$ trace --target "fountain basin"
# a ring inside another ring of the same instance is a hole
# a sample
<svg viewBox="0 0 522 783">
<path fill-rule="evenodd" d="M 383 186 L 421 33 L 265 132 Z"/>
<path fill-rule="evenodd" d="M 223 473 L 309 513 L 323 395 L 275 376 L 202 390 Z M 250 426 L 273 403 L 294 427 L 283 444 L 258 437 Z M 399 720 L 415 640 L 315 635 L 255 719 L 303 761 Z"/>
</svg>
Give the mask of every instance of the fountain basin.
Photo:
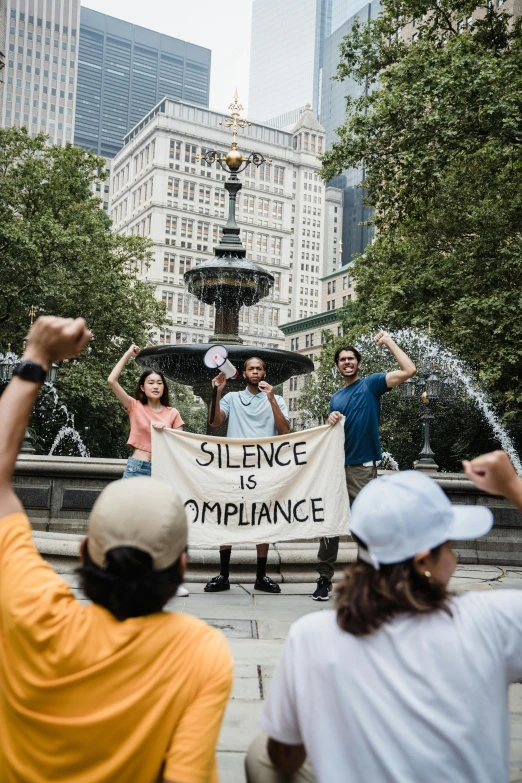
<svg viewBox="0 0 522 783">
<path fill-rule="evenodd" d="M 266 271 L 259 265 L 234 253 L 229 253 L 204 262 L 185 273 L 184 278 L 190 293 L 207 304 L 221 306 L 230 306 L 239 309 L 243 306 L 252 306 L 268 295 L 274 282 L 273 275 Z"/>
<path fill-rule="evenodd" d="M 204 365 L 203 358 L 209 348 L 214 348 L 215 344 L 205 344 L 169 345 L 156 346 L 142 351 L 136 359 L 141 366 L 162 372 L 170 380 L 193 387 L 195 393 L 207 401 L 211 395 L 211 381 L 217 374 L 216 370 L 210 369 Z M 246 383 L 242 373 L 244 362 L 255 355 L 266 363 L 267 382 L 274 386 L 282 383 L 291 377 L 313 372 L 314 368 L 313 362 L 305 356 L 288 351 L 249 345 L 230 344 L 225 346 L 229 354 L 228 358 L 239 371 L 238 377 L 227 381 L 226 391 L 236 391 L 245 388 Z"/>
</svg>

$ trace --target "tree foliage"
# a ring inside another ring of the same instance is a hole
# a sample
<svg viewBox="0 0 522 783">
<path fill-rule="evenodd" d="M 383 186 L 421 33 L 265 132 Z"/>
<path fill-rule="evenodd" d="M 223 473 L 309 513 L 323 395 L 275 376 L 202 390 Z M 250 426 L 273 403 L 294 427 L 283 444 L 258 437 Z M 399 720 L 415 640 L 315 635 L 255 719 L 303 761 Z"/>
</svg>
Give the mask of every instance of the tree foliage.
<svg viewBox="0 0 522 783">
<path fill-rule="evenodd" d="M 36 411 L 32 421 L 39 449 L 47 453 L 59 427 L 66 423 L 66 413 L 60 406 L 65 403 L 92 456 L 126 456 L 127 415 L 108 388 L 106 381 L 108 374 L 125 349 L 134 341 L 144 347 L 149 331 L 166 323 L 165 305 L 155 299 L 153 286 L 138 279 L 135 272 L 150 262 L 150 242 L 142 237 L 117 235 L 110 230 L 111 222 L 90 190 L 92 183 L 100 179 L 99 170 L 104 160 L 69 144 L 65 147 L 48 146 L 44 134 L 30 138 L 25 129 L 0 129 L 0 350 L 6 350 L 8 342 L 19 355 L 29 324 L 29 308 L 35 304 L 38 314 L 51 314 L 67 317 L 84 316 L 94 336 L 90 346 L 79 358 L 62 364 L 57 383 L 59 404 L 42 397 L 46 412 Z M 137 380 L 139 368 L 128 366 L 122 376 L 122 383 L 130 391 Z M 66 440 L 63 447 L 67 450 L 72 444 Z"/>
<path fill-rule="evenodd" d="M 357 285 L 360 323 L 351 336 L 382 324 L 391 329 L 412 326 L 426 328 L 429 321 L 440 342 L 455 349 L 475 370 L 520 442 L 516 418 L 522 399 L 522 287 L 522 22 L 494 9 L 494 3 L 459 0 L 384 0 L 380 17 L 365 24 L 357 23 L 342 43 L 338 79 L 353 78 L 367 88 L 358 100 L 348 100 L 346 124 L 338 130 L 339 140 L 324 157 L 324 179 L 365 162 L 367 203 L 373 207 L 377 233 L 375 242 L 355 262 L 353 270 Z M 415 42 L 401 40 L 396 31 L 415 20 Z"/>
</svg>

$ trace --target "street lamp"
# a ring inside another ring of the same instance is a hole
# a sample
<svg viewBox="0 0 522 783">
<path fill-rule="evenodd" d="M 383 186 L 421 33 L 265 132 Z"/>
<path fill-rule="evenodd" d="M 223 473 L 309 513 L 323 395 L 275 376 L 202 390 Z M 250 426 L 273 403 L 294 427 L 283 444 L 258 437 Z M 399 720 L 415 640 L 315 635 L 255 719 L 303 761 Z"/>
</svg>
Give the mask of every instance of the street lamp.
<svg viewBox="0 0 522 783">
<path fill-rule="evenodd" d="M 431 367 L 418 372 L 414 380 L 410 379 L 400 386 L 401 398 L 407 402 L 418 401 L 421 406 L 420 418 L 422 423 L 423 437 L 423 445 L 418 459 L 414 464 L 414 468 L 430 472 L 437 472 L 439 467 L 435 461 L 435 455 L 430 444 L 431 424 L 434 418 L 430 411 L 430 403 L 441 401 L 449 401 L 456 397 L 456 387 L 453 379 L 441 380 Z"/>
</svg>

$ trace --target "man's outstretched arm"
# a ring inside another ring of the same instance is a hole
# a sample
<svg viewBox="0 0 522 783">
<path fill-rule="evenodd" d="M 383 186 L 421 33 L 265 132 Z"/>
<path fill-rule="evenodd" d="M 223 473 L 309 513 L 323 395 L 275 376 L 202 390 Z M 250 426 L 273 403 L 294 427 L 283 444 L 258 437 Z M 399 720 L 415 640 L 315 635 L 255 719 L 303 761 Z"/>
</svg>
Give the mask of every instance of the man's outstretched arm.
<svg viewBox="0 0 522 783">
<path fill-rule="evenodd" d="M 22 506 L 11 486 L 11 482 L 20 446 L 26 430 L 30 414 L 40 389 L 40 383 L 24 380 L 15 375 L 0 398 L 0 518 L 22 511 Z M 80 353 L 91 337 L 83 319 L 65 319 L 46 316 L 38 319 L 34 324 L 29 335 L 25 352 L 22 358 L 37 363 L 49 372 L 53 362 L 72 357 Z"/>
<path fill-rule="evenodd" d="M 386 384 L 388 388 L 393 388 L 403 383 L 416 374 L 416 368 L 413 362 L 402 349 L 398 346 L 390 335 L 384 331 L 380 331 L 373 340 L 379 346 L 386 345 L 396 360 L 399 366 L 399 370 L 392 371 L 386 374 Z"/>
</svg>

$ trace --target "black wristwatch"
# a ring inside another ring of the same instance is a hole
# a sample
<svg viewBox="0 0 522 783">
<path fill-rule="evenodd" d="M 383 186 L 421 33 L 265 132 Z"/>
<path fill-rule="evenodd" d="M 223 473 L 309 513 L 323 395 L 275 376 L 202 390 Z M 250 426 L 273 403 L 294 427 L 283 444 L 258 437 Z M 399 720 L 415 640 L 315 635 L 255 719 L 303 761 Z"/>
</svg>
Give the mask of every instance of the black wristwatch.
<svg viewBox="0 0 522 783">
<path fill-rule="evenodd" d="M 47 373 L 42 366 L 29 360 L 23 360 L 17 363 L 13 371 L 13 376 L 17 376 L 25 380 L 43 384 L 47 378 Z"/>
</svg>

